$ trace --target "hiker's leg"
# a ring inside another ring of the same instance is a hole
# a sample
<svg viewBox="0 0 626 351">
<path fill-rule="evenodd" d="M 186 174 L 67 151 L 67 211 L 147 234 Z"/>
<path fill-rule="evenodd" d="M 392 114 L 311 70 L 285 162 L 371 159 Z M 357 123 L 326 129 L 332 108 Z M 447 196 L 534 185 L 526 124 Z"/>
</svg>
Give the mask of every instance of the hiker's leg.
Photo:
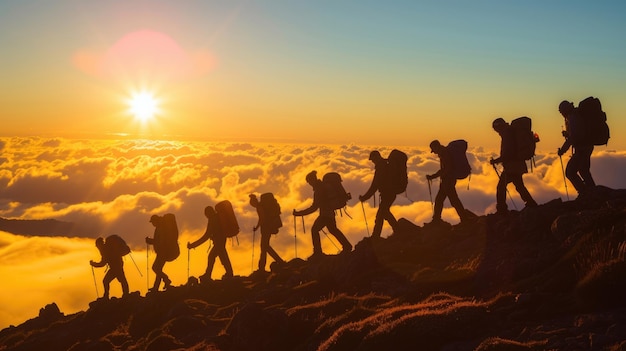
<svg viewBox="0 0 626 351">
<path fill-rule="evenodd" d="M 341 230 L 337 227 L 335 218 L 333 218 L 328 220 L 327 227 L 329 232 L 339 241 L 342 246 L 343 250 L 348 252 L 352 250 L 352 245 L 345 236 Z"/>
<path fill-rule="evenodd" d="M 510 174 L 511 180 L 520 196 L 527 206 L 533 207 L 538 205 L 537 204 L 531 195 L 523 182 L 522 174 L 516 174 L 511 176 Z"/>
<path fill-rule="evenodd" d="M 449 180 L 447 178 L 445 181 L 445 186 L 447 190 L 448 198 L 452 206 L 456 211 L 460 219 L 462 220 L 466 219 L 466 212 L 463 205 L 460 200 L 457 193 L 456 188 L 456 184 L 457 180 L 453 178 Z M 444 183 L 443 179 L 441 183 Z"/>
<path fill-rule="evenodd" d="M 500 176 L 499 183 L 498 181 L 496 192 L 496 209 L 498 212 L 503 211 L 507 211 L 508 207 L 506 203 L 506 194 L 507 192 L 506 188 L 508 183 L 507 180 L 507 175 L 506 171 L 503 171 Z"/>
<path fill-rule="evenodd" d="M 129 294 L 129 287 L 127 279 L 124 272 L 123 267 L 117 272 L 116 276 L 121 285 L 123 296 L 125 296 Z"/>
<path fill-rule="evenodd" d="M 433 216 L 433 220 L 437 220 L 441 219 L 442 212 L 445 199 L 448 195 L 446 189 L 445 189 L 443 181 L 441 181 L 439 190 L 438 191 L 435 198 L 434 205 Z"/>
<path fill-rule="evenodd" d="M 395 199 L 395 194 L 394 196 L 384 195 L 381 194 L 379 208 L 376 215 L 375 220 L 374 227 L 372 233 L 372 237 L 380 237 L 382 230 L 383 224 L 386 219 L 394 228 L 395 226 L 396 220 L 390 212 L 390 208 L 392 204 Z"/>
<path fill-rule="evenodd" d="M 220 261 L 224 267 L 225 271 L 225 276 L 230 277 L 234 276 L 232 265 L 227 252 L 224 242 L 224 245 L 223 245 L 219 247 L 218 256 L 220 259 Z"/>
<path fill-rule="evenodd" d="M 265 248 L 266 256 L 269 254 L 273 259 L 276 262 L 284 262 L 282 259 L 270 245 L 270 240 L 272 236 L 271 232 L 270 234 L 266 234 L 267 238 L 265 244 Z M 262 237 L 262 247 L 264 243 L 263 239 L 263 235 Z M 264 266 L 262 267 L 265 267 L 265 263 Z"/>
<path fill-rule="evenodd" d="M 157 255 L 153 264 L 152 268 L 155 273 L 155 281 L 153 285 L 153 290 L 158 290 L 162 279 L 163 279 L 164 274 L 162 269 L 163 269 L 165 262 L 165 260 Z"/>
<path fill-rule="evenodd" d="M 384 218 L 389 224 L 395 232 L 395 230 L 397 225 L 397 221 L 395 217 L 393 215 L 390 210 L 390 208 L 393 204 L 396 198 L 396 194 L 391 193 L 389 194 L 383 194 L 381 197 L 381 204 L 385 203 L 384 204 L 384 208 L 386 208 L 386 213 L 384 213 Z"/>
<path fill-rule="evenodd" d="M 591 164 L 590 161 L 591 155 L 594 149 L 593 145 L 589 146 L 586 146 L 582 148 L 579 148 L 578 153 L 581 153 L 580 162 L 580 166 L 579 173 L 583 180 L 585 185 L 587 188 L 592 187 L 596 185 L 590 171 Z"/>
<path fill-rule="evenodd" d="M 104 293 L 103 297 L 107 299 L 109 298 L 110 286 L 111 281 L 116 277 L 114 273 L 110 268 L 105 275 L 103 279 Z"/>
<path fill-rule="evenodd" d="M 210 279 L 211 279 L 212 271 L 215 263 L 216 257 L 218 256 L 218 252 L 217 245 L 214 241 L 214 245 L 209 252 L 207 259 L 207 267 L 203 277 Z"/>
<path fill-rule="evenodd" d="M 322 253 L 320 235 L 319 233 L 326 224 L 324 220 L 324 217 L 319 216 L 315 221 L 312 226 L 311 231 L 313 250 L 313 254 L 318 254 Z"/>
<path fill-rule="evenodd" d="M 578 193 L 583 192 L 585 188 L 585 184 L 583 180 L 578 173 L 582 168 L 585 162 L 583 159 L 583 154 L 579 153 L 577 147 L 567 164 L 565 172 L 567 177 L 570 181 Z"/>
<path fill-rule="evenodd" d="M 259 263 L 258 266 L 259 270 L 264 271 L 265 269 L 268 250 L 269 246 L 269 242 L 271 234 L 261 234 L 260 253 Z"/>
</svg>

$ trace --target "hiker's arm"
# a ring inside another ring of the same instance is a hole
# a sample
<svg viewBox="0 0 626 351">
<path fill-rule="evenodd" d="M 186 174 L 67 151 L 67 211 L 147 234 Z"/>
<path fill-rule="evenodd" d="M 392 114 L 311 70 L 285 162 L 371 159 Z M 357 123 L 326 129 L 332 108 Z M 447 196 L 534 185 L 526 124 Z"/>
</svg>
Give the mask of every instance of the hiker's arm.
<svg viewBox="0 0 626 351">
<path fill-rule="evenodd" d="M 441 169 L 435 173 L 431 175 L 427 175 L 426 177 L 429 181 L 430 180 L 440 177 L 442 173 L 442 170 Z"/>
<path fill-rule="evenodd" d="M 377 174 L 375 173 L 371 184 L 369 188 L 366 192 L 366 193 L 360 196 L 359 195 L 359 200 L 362 202 L 366 201 L 375 194 L 375 193 L 378 189 L 377 185 L 378 183 Z"/>
<path fill-rule="evenodd" d="M 558 152 L 559 156 L 563 155 L 569 149 L 571 145 L 571 142 L 569 138 L 566 138 L 565 142 L 563 144 L 558 150 Z"/>
<path fill-rule="evenodd" d="M 296 216 L 305 216 L 315 212 L 318 208 L 317 203 L 316 205 L 315 202 L 308 208 L 300 211 L 293 210 L 293 215 Z"/>
<path fill-rule="evenodd" d="M 207 227 L 205 233 L 197 240 L 192 243 L 189 243 L 188 241 L 187 247 L 188 249 L 192 249 L 202 244 L 208 240 L 211 237 L 209 227 L 210 229 L 210 223 L 211 222 L 207 223 Z"/>
<path fill-rule="evenodd" d="M 97 268 L 102 267 L 106 265 L 106 263 L 102 257 L 101 260 L 98 262 L 94 262 L 92 259 L 90 262 L 91 266 L 95 267 Z"/>
</svg>

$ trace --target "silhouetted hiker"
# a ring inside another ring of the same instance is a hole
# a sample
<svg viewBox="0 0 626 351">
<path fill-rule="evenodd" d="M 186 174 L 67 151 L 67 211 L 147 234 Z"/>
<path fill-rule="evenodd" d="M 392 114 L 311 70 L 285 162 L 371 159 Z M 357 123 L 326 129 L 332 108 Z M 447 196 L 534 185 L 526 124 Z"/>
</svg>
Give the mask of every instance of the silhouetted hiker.
<svg viewBox="0 0 626 351">
<path fill-rule="evenodd" d="M 571 146 L 573 150 L 573 154 L 567 164 L 565 172 L 567 177 L 580 195 L 588 189 L 595 186 L 595 182 L 590 171 L 591 163 L 590 159 L 595 145 L 586 136 L 587 132 L 584 121 L 572 102 L 566 101 L 562 101 L 559 105 L 559 112 L 564 116 L 566 129 L 562 133 L 565 138 L 563 145 L 558 150 L 558 155 L 562 156 Z"/>
<path fill-rule="evenodd" d="M 528 191 L 523 182 L 522 175 L 528 172 L 526 162 L 518 156 L 514 132 L 510 125 L 502 118 L 497 118 L 492 123 L 492 127 L 501 136 L 501 142 L 500 157 L 490 160 L 490 164 L 494 165 L 498 163 L 502 163 L 504 171 L 499 175 L 499 181 L 497 186 L 496 201 L 496 214 L 506 214 L 509 210 L 506 202 L 507 184 L 513 183 L 517 191 L 527 207 L 536 207 L 537 204 Z"/>
<path fill-rule="evenodd" d="M 106 243 L 102 237 L 97 238 L 95 243 L 101 255 L 101 260 L 98 262 L 91 260 L 90 265 L 94 267 L 102 267 L 108 264 L 108 270 L 103 279 L 104 292 L 103 299 L 109 299 L 110 283 L 113 279 L 117 279 L 120 283 L 123 291 L 123 296 L 127 296 L 129 293 L 129 288 L 123 267 L 123 255 L 126 254 L 116 248 L 112 240 L 107 239 Z"/>
<path fill-rule="evenodd" d="M 440 168 L 435 174 L 425 176 L 429 181 L 440 176 L 440 187 L 435 199 L 433 217 L 431 222 L 424 225 L 434 225 L 446 223 L 441 218 L 443 207 L 443 203 L 447 197 L 450 203 L 455 209 L 460 218 L 462 224 L 470 219 L 467 212 L 464 207 L 459 198 L 455 188 L 458 178 L 454 175 L 455 167 L 454 161 L 451 152 L 436 139 L 430 143 L 431 152 L 437 154 L 440 160 Z"/>
<path fill-rule="evenodd" d="M 306 175 L 306 181 L 312 186 L 314 193 L 313 202 L 310 207 L 301 211 L 293 210 L 293 216 L 305 216 L 314 212 L 319 209 L 319 215 L 314 222 L 311 230 L 313 249 L 313 255 L 309 258 L 316 258 L 323 255 L 319 232 L 325 227 L 339 241 L 342 246 L 342 253 L 351 252 L 352 246 L 343 233 L 337 228 L 335 216 L 335 211 L 329 203 L 326 186 L 317 176 L 317 172 L 313 171 Z"/>
<path fill-rule="evenodd" d="M 261 234 L 260 256 L 258 266 L 259 271 L 265 271 L 266 261 L 268 253 L 273 258 L 275 262 L 281 263 L 285 262 L 270 245 L 271 236 L 278 233 L 282 223 L 280 216 L 281 212 L 279 204 L 272 193 L 265 193 L 261 195 L 261 202 L 254 194 L 250 194 L 250 205 L 256 208 L 258 216 L 258 224 L 252 229 L 255 231 L 260 228 Z"/>
<path fill-rule="evenodd" d="M 233 277 L 233 269 L 226 248 L 226 244 L 227 238 L 222 229 L 218 214 L 212 206 L 208 206 L 204 208 L 204 213 L 207 218 L 207 227 L 204 234 L 197 240 L 191 243 L 187 242 L 187 248 L 192 249 L 211 239 L 213 243 L 213 246 L 209 252 L 206 272 L 198 278 L 203 282 L 207 282 L 212 280 L 211 277 L 216 258 L 219 257 L 221 262 L 225 269 L 225 273 L 222 279 Z"/>
<path fill-rule="evenodd" d="M 397 196 L 397 192 L 392 190 L 392 181 L 390 178 L 390 168 L 387 160 L 382 157 L 379 151 L 375 150 L 370 153 L 369 160 L 373 162 L 375 166 L 375 173 L 371 185 L 364 195 L 359 195 L 359 200 L 362 202 L 366 201 L 375 194 L 378 190 L 380 194 L 380 201 L 378 210 L 376 215 L 374 227 L 372 233 L 372 238 L 380 238 L 384 221 L 386 220 L 395 232 L 397 221 L 391 212 L 390 209 Z"/>
<path fill-rule="evenodd" d="M 162 280 L 164 283 L 164 289 L 168 289 L 171 285 L 171 281 L 167 275 L 162 271 L 166 262 L 175 260 L 179 255 L 178 238 L 178 231 L 174 215 L 172 214 L 167 214 L 163 216 L 152 215 L 150 221 L 155 228 L 154 234 L 154 238 L 146 237 L 146 243 L 154 246 L 156 257 L 151 269 L 155 272 L 155 280 L 153 286 L 149 291 L 158 291 Z"/>
</svg>

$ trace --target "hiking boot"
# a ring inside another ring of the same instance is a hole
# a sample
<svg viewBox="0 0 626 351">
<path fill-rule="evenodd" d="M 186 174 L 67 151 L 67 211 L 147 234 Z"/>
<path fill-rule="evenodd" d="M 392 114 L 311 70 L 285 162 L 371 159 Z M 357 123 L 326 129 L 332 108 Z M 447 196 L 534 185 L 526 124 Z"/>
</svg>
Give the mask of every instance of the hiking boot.
<svg viewBox="0 0 626 351">
<path fill-rule="evenodd" d="M 532 200 L 527 202 L 526 201 L 524 209 L 529 208 L 531 208 L 538 207 L 538 203 L 537 205 L 536 201 Z"/>
<path fill-rule="evenodd" d="M 319 251 L 315 252 L 313 252 L 313 254 L 306 260 L 316 260 L 321 258 L 325 256 L 323 252 Z"/>
<path fill-rule="evenodd" d="M 200 276 L 199 277 L 200 283 L 206 283 L 211 282 L 213 281 L 210 274 L 209 274 L 206 273 Z"/>
<path fill-rule="evenodd" d="M 353 247 L 351 246 L 353 245 L 346 245 L 346 247 L 345 245 L 340 253 L 341 255 L 350 253 L 351 252 Z"/>
<path fill-rule="evenodd" d="M 233 278 L 234 276 L 232 272 L 228 272 L 224 274 L 221 279 L 224 280 L 228 280 Z"/>
<path fill-rule="evenodd" d="M 166 278 L 164 281 L 164 290 L 168 290 L 171 286 L 171 280 Z"/>
<path fill-rule="evenodd" d="M 440 219 L 442 218 L 433 218 L 430 222 L 426 222 L 422 225 L 425 227 L 434 227 L 441 226 L 445 224 L 450 224 Z"/>
</svg>

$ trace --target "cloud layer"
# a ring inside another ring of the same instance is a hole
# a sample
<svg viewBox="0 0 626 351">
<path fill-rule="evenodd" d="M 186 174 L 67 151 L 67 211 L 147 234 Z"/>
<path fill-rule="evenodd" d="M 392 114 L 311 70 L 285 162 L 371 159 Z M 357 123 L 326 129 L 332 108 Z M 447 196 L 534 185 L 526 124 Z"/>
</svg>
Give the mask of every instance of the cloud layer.
<svg viewBox="0 0 626 351">
<path fill-rule="evenodd" d="M 119 233 L 133 246 L 133 260 L 126 259 L 126 271 L 132 290 L 146 291 L 146 248 L 144 238 L 152 235 L 153 226 L 147 221 L 152 214 L 175 213 L 181 233 L 181 246 L 203 234 L 206 224 L 203 208 L 226 198 L 233 203 L 241 230 L 240 235 L 228 247 L 236 274 L 247 275 L 256 264 L 252 259 L 252 229 L 257 221 L 256 210 L 248 204 L 248 193 L 274 192 L 281 205 L 284 226 L 271 244 L 284 259 L 294 258 L 297 244 L 298 257 L 304 258 L 311 254 L 310 227 L 316 216 L 310 215 L 304 219 L 305 234 L 300 217 L 296 223 L 297 233 L 294 241 L 294 221 L 290 211 L 305 208 L 311 203 L 312 191 L 304 179 L 307 173 L 315 169 L 321 174 L 334 170 L 342 175 L 345 188 L 354 195 L 347 209 L 350 216 L 338 217 L 338 225 L 354 245 L 367 235 L 373 225 L 376 209 L 371 201 L 361 205 L 356 198 L 368 189 L 373 173 L 373 166 L 367 157 L 373 148 L 356 145 L 302 145 L 125 140 L 78 140 L 31 138 L 0 138 L 0 217 L 15 219 L 54 219 L 74 223 L 74 229 L 64 238 L 22 237 L 0 232 L 0 275 L 7 281 L 0 297 L 5 302 L 12 296 L 28 296 L 4 311 L 0 318 L 0 326 L 17 323 L 35 315 L 40 307 L 55 300 L 65 313 L 84 309 L 96 295 L 92 273 L 87 261 L 99 259 L 92 238 Z M 403 217 L 419 225 L 430 220 L 432 213 L 431 201 L 438 189 L 438 180 L 433 182 L 430 192 L 425 177 L 440 168 L 438 159 L 423 147 L 402 148 L 408 155 L 409 183 L 406 195 L 399 195 L 392 209 L 397 218 Z M 488 161 L 495 153 L 470 146 L 468 155 L 473 171 L 472 178 L 459 181 L 457 187 L 461 200 L 468 209 L 480 215 L 494 211 L 497 176 Z M 525 175 L 524 181 L 538 203 L 567 197 L 558 155 L 537 155 L 533 172 Z M 592 158 L 592 171 L 597 183 L 614 188 L 625 188 L 626 152 L 598 149 Z M 196 276 L 204 273 L 208 243 L 190 252 L 188 267 L 186 250 L 182 249 L 181 258 L 165 267 L 176 285 L 184 283 L 188 272 Z M 443 219 L 453 223 L 459 222 L 456 214 L 446 200 Z M 511 209 L 523 207 L 523 203 L 511 185 L 510 192 L 515 204 L 509 203 Z M 322 237 L 324 252 L 335 253 L 334 242 Z M 100 295 L 103 271 L 95 270 Z M 375 147 L 386 157 L 392 147 Z M 219 278 L 223 271 L 218 263 L 212 276 Z M 258 260 L 259 238 L 257 234 L 254 261 Z M 576 198 L 572 187 L 568 184 L 569 198 Z M 120 291 L 114 281 L 112 295 Z M 384 226 L 383 237 L 390 234 L 389 228 Z M 148 251 L 150 263 L 155 254 Z"/>
</svg>

